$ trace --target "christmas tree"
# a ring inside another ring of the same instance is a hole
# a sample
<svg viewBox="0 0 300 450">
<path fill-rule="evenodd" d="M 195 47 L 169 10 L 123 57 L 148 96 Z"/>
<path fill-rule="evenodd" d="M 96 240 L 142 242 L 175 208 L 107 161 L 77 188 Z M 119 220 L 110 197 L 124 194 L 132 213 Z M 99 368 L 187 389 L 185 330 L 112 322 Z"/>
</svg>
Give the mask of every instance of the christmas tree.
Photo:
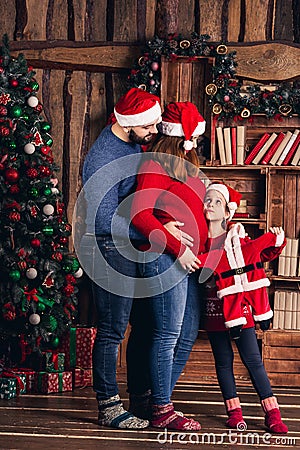
<svg viewBox="0 0 300 450">
<path fill-rule="evenodd" d="M 16 343 L 23 352 L 24 361 L 24 351 L 38 351 L 42 348 L 55 348 L 59 345 L 60 337 L 70 326 L 76 315 L 77 295 L 77 279 L 83 274 L 77 258 L 69 252 L 69 237 L 71 233 L 71 227 L 66 218 L 65 209 L 55 173 L 59 169 L 54 162 L 52 147 L 53 141 L 50 134 L 51 127 L 42 114 L 43 108 L 37 97 L 39 86 L 34 77 L 35 72 L 28 66 L 23 54 L 14 59 L 10 54 L 7 36 L 4 36 L 0 54 L 0 333 L 2 340 L 2 348 L 12 349 L 12 342 Z"/>
</svg>

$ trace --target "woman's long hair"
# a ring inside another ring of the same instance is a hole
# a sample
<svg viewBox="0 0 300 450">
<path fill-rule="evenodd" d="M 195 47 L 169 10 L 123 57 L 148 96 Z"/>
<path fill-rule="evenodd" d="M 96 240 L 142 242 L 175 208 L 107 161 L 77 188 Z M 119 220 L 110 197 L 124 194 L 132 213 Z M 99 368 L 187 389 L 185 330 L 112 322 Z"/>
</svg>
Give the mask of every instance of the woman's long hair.
<svg viewBox="0 0 300 450">
<path fill-rule="evenodd" d="M 158 135 L 153 143 L 148 150 L 148 151 L 156 154 L 152 158 L 161 165 L 170 177 L 182 182 L 185 182 L 188 176 L 194 177 L 198 176 L 200 163 L 195 149 L 193 149 L 185 153 L 183 146 L 184 140 L 182 137 L 165 136 L 166 135 Z"/>
</svg>

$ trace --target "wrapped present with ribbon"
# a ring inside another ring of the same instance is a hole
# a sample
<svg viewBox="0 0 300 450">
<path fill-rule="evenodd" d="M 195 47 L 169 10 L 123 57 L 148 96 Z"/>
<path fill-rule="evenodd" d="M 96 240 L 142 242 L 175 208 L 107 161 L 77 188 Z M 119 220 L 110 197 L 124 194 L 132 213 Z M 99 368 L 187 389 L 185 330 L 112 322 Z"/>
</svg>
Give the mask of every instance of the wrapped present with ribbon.
<svg viewBox="0 0 300 450">
<path fill-rule="evenodd" d="M 72 369 L 73 379 L 73 389 L 76 388 L 83 388 L 92 386 L 93 382 L 92 372 L 92 368 L 86 369 L 79 367 L 75 367 L 77 368 Z"/>
<path fill-rule="evenodd" d="M 0 398 L 12 398 L 24 393 L 26 393 L 26 378 L 25 374 L 19 374 L 15 373 L 12 369 L 4 369 L 1 374 L 0 382 L 1 380 L 1 386 L 2 386 L 0 391 L 2 396 L 2 391 L 4 391 L 4 396 Z M 12 391 L 14 391 L 14 395 L 11 396 Z M 9 382 L 7 380 L 13 380 Z"/>
<path fill-rule="evenodd" d="M 35 379 L 36 375 L 36 371 L 35 371 L 30 368 L 16 368 L 12 369 L 14 374 L 19 375 L 23 375 L 27 378 L 25 380 L 26 386 L 26 393 L 30 393 L 34 392 Z"/>
<path fill-rule="evenodd" d="M 43 370 L 51 372 L 60 371 L 58 372 L 63 372 L 65 368 L 65 355 L 64 353 L 60 353 L 56 351 L 45 351 L 47 352 L 43 352 L 42 361 L 42 365 L 41 370 Z"/>
<path fill-rule="evenodd" d="M 63 392 L 68 391 L 72 391 L 72 371 L 56 372 L 47 372 L 41 371 L 43 372 L 37 372 L 35 382 L 35 392 L 45 394 Z"/>
<path fill-rule="evenodd" d="M 92 352 L 93 346 L 97 331 L 96 327 L 71 327 L 69 331 L 61 338 L 61 343 L 58 349 L 61 352 L 65 353 L 65 366 L 67 370 L 74 368 L 77 366 L 84 368 L 92 368 Z"/>
</svg>

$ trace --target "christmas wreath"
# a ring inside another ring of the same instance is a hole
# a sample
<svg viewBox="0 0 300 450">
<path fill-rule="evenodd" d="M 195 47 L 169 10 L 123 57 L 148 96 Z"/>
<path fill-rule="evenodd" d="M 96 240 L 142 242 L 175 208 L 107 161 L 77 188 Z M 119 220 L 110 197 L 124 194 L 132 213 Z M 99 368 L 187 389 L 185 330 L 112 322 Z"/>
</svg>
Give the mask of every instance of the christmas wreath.
<svg viewBox="0 0 300 450">
<path fill-rule="evenodd" d="M 209 35 L 199 35 L 194 32 L 189 40 L 180 35 L 170 34 L 167 39 L 162 39 L 156 36 L 148 42 L 142 56 L 138 58 L 133 67 L 128 78 L 130 87 L 139 87 L 160 96 L 161 56 L 165 57 L 171 61 L 175 61 L 180 57 L 187 57 L 190 62 L 195 61 L 202 56 L 215 58 L 215 63 L 212 69 L 213 73 L 213 81 L 206 86 L 206 92 L 211 109 L 218 119 L 225 118 L 237 120 L 247 119 L 253 114 L 264 114 L 269 118 L 279 119 L 283 116 L 290 117 L 294 114 L 300 115 L 300 80 L 289 82 L 276 83 L 272 90 L 260 84 L 252 84 L 244 87 L 242 80 L 236 76 L 236 69 L 238 65 L 235 51 L 229 52 L 225 43 L 211 44 Z"/>
</svg>

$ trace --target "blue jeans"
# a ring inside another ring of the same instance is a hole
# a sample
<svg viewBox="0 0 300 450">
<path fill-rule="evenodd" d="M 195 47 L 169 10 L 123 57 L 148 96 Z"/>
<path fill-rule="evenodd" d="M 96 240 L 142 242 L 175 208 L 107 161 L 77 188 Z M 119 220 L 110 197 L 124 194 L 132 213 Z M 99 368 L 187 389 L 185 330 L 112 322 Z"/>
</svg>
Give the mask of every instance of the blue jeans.
<svg viewBox="0 0 300 450">
<path fill-rule="evenodd" d="M 118 352 L 118 348 L 124 337 L 129 320 L 134 294 L 134 283 L 131 278 L 136 278 L 138 274 L 137 263 L 128 259 L 119 253 L 117 249 L 124 251 L 128 248 L 128 244 L 124 241 L 116 242 L 116 247 L 110 237 L 97 238 L 97 243 L 103 259 L 97 256 L 97 248 L 94 248 L 92 240 L 88 236 L 84 236 L 81 243 L 81 256 L 89 266 L 89 274 L 93 273 L 92 280 L 93 278 L 92 290 L 98 317 L 97 328 L 97 333 L 93 349 L 93 388 L 96 394 L 98 400 L 110 398 L 118 393 L 118 387 L 116 379 L 116 373 Z M 125 294 L 122 296 L 114 293 L 112 289 L 116 286 L 116 282 L 118 288 Z M 127 281 L 117 274 L 123 274 L 129 277 Z M 115 269 L 115 272 L 110 272 L 110 268 Z"/>
<path fill-rule="evenodd" d="M 155 289 L 151 277 L 161 276 L 159 281 L 162 285 L 162 292 L 142 300 L 135 300 L 131 317 L 132 330 L 127 347 L 127 361 L 130 362 L 133 354 L 139 354 L 139 366 L 133 371 L 134 364 L 128 364 L 128 392 L 137 394 L 142 393 L 151 388 L 153 404 L 165 404 L 170 403 L 172 390 L 184 367 L 196 338 L 198 334 L 202 293 L 195 274 L 188 276 L 170 254 L 156 254 L 156 260 L 149 261 L 148 257 L 153 258 L 153 254 L 145 253 L 143 262 L 139 264 L 140 273 L 146 282 L 146 291 L 149 295 Z M 164 291 L 163 273 L 169 269 L 167 280 L 174 280 L 174 285 L 171 289 Z M 149 278 L 149 284 L 147 290 L 147 278 Z"/>
<path fill-rule="evenodd" d="M 242 361 L 249 373 L 251 380 L 260 400 L 273 396 L 271 385 L 262 361 L 258 345 L 254 327 L 249 328 L 244 328 L 240 334 L 240 338 L 235 341 L 237 347 Z M 226 400 L 237 397 L 236 387 L 233 369 L 233 364 L 234 356 L 230 337 L 227 331 L 209 332 L 208 335 L 214 355 L 216 371 L 219 383 L 224 400 Z"/>
</svg>

